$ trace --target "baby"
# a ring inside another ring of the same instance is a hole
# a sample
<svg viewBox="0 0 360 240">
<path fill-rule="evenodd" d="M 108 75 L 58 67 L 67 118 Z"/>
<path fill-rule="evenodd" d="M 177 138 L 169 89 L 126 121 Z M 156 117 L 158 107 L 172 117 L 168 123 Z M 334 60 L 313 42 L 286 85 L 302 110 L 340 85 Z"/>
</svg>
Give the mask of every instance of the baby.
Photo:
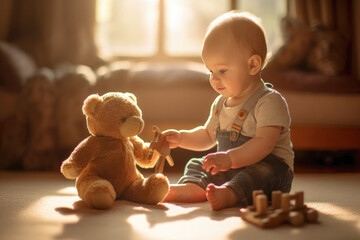
<svg viewBox="0 0 360 240">
<path fill-rule="evenodd" d="M 267 58 L 267 48 L 265 35 L 259 19 L 249 13 L 231 11 L 222 15 L 211 23 L 205 37 L 202 50 L 202 59 L 210 74 L 210 83 L 213 89 L 220 94 L 212 105 L 210 115 L 204 126 L 200 126 L 191 130 L 168 130 L 164 132 L 170 148 L 180 147 L 193 150 L 207 150 L 217 144 L 217 152 L 209 154 L 201 159 L 193 158 L 187 164 L 183 175 L 177 184 L 171 185 L 169 193 L 163 201 L 170 202 L 198 202 L 208 200 L 214 211 L 236 206 L 244 207 L 252 203 L 252 191 L 261 189 L 270 199 L 272 191 L 277 190 L 284 192 L 290 192 L 293 175 L 293 162 L 294 156 L 289 132 L 290 118 L 286 101 L 279 92 L 268 87 L 261 78 L 261 70 L 265 66 Z"/>
</svg>

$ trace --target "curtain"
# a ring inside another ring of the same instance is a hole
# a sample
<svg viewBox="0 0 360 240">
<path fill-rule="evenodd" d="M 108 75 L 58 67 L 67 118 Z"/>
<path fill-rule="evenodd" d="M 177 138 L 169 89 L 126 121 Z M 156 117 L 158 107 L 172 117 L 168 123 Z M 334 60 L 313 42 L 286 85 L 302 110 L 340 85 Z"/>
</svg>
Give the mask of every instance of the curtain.
<svg viewBox="0 0 360 240">
<path fill-rule="evenodd" d="M 337 34 L 340 37 L 345 41 L 337 46 L 343 48 L 343 54 L 339 54 L 339 57 L 345 55 L 346 60 L 342 63 L 338 63 L 334 61 L 335 65 L 343 64 L 346 72 L 354 72 L 354 68 L 356 65 L 355 61 L 355 56 L 352 56 L 352 48 L 354 48 L 355 42 L 353 40 L 354 36 L 352 6 L 354 5 L 352 0 L 288 0 L 288 16 L 299 21 L 302 25 L 314 28 L 314 25 L 321 26 L 321 30 Z M 324 36 L 320 35 L 317 40 L 321 40 Z M 340 52 L 341 50 L 335 47 L 335 50 Z M 352 63 L 352 70 L 351 68 L 351 64 L 348 63 Z M 325 36 L 328 38 L 329 34 Z"/>
<path fill-rule="evenodd" d="M 316 22 L 320 23 L 329 30 L 333 30 L 338 32 L 347 38 L 351 38 L 351 1 L 349 0 L 289 0 L 288 9 L 289 16 L 296 18 L 304 24 L 308 26 Z"/>
<path fill-rule="evenodd" d="M 97 51 L 94 39 L 96 4 L 96 0 L 33 0 L 29 1 L 19 0 L 6 0 L 8 9 L 10 13 L 5 40 L 15 44 L 33 57 L 38 66 L 51 66 L 65 62 L 76 64 L 85 64 L 93 67 L 99 64 L 100 60 L 97 56 Z"/>
</svg>

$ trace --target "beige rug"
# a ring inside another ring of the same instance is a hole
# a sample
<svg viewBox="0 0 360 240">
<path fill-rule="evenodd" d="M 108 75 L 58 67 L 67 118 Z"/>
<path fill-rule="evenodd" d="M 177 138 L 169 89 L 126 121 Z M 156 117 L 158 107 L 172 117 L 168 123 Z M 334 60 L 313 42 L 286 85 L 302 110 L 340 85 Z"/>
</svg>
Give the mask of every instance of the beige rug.
<svg viewBox="0 0 360 240">
<path fill-rule="evenodd" d="M 360 239 L 360 174 L 322 174 L 316 175 L 296 174 L 292 192 L 300 190 L 305 191 L 305 201 L 308 206 L 315 208 L 320 212 L 320 221 L 316 224 L 309 224 L 296 228 L 286 224 L 274 229 L 265 230 L 258 228 L 242 220 L 239 216 L 237 208 L 228 209 L 217 212 L 212 211 L 208 202 L 193 204 L 170 204 L 166 203 L 155 206 L 144 205 L 118 200 L 110 210 L 102 211 L 89 209 L 81 202 L 77 196 L 73 181 L 67 180 L 57 173 L 16 173 L 0 172 L 0 238 L 8 240 L 15 239 L 120 239 L 215 239 L 310 239 L 325 240 L 338 239 L 351 240 Z M 179 176 L 172 173 L 169 177 L 173 184 Z"/>
</svg>

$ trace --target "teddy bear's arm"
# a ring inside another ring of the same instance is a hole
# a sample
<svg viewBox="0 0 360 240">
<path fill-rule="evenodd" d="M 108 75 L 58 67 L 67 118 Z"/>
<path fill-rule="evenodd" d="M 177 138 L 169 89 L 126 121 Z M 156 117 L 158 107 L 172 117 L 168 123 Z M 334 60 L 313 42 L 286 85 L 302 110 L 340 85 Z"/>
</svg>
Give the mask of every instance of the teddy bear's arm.
<svg viewBox="0 0 360 240">
<path fill-rule="evenodd" d="M 61 172 L 66 178 L 70 179 L 74 179 L 79 176 L 79 175 L 82 170 L 92 158 L 94 153 L 95 147 L 93 143 L 93 136 L 90 136 L 84 140 L 78 145 L 67 159 L 63 161 L 62 165 L 61 166 Z"/>
<path fill-rule="evenodd" d="M 130 140 L 132 143 L 134 147 L 134 154 L 137 164 L 141 167 L 145 168 L 149 168 L 154 167 L 155 163 L 156 163 L 156 159 L 153 158 L 149 159 L 149 151 L 150 153 L 149 147 L 149 143 L 145 143 L 142 139 L 137 136 L 133 137 L 131 137 Z"/>
</svg>

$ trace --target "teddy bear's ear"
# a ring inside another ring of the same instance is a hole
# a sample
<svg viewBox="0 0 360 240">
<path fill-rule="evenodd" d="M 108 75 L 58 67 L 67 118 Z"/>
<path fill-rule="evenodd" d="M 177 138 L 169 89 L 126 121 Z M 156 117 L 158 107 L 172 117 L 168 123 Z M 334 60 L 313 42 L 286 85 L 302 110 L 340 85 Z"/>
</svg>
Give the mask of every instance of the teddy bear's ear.
<svg viewBox="0 0 360 240">
<path fill-rule="evenodd" d="M 127 92 L 125 93 L 124 94 L 135 102 L 135 105 L 137 103 L 137 99 L 135 95 L 132 93 Z"/>
<path fill-rule="evenodd" d="M 103 102 L 102 98 L 97 94 L 93 94 L 89 96 L 88 96 L 84 102 L 83 107 L 82 109 L 84 114 L 88 116 L 93 116 L 95 113 L 99 104 Z"/>
</svg>

